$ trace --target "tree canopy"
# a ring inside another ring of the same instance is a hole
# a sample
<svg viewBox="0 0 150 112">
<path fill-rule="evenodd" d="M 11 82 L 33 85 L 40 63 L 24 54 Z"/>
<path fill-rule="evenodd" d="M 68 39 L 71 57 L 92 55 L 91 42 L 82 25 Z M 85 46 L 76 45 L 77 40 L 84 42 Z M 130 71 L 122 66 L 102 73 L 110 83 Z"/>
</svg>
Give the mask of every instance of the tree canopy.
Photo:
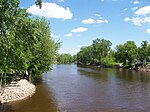
<svg viewBox="0 0 150 112">
<path fill-rule="evenodd" d="M 31 15 L 26 12 L 26 9 L 23 9 L 19 7 L 19 0 L 1 0 L 0 3 L 0 11 L 1 9 L 0 18 L 0 58 L 1 56 L 0 63 L 0 71 L 1 73 L 10 74 L 16 73 L 22 76 L 25 74 L 25 71 L 28 71 L 30 75 L 34 76 L 35 75 L 41 74 L 51 69 L 51 65 L 53 64 L 56 59 L 57 50 L 58 50 L 60 46 L 60 42 L 55 42 L 51 36 L 50 27 L 50 23 L 44 18 L 38 19 L 40 18 L 31 18 Z M 41 1 L 37 0 L 38 4 L 39 3 Z"/>
<path fill-rule="evenodd" d="M 76 58 L 75 60 L 76 57 L 71 55 L 68 53 L 63 53 L 61 54 L 57 54 L 57 63 L 60 64 L 67 64 L 75 62 Z"/>
<path fill-rule="evenodd" d="M 83 64 L 89 65 L 93 64 L 96 65 L 100 65 L 102 64 L 102 60 L 108 55 L 111 49 L 111 45 L 112 45 L 110 41 L 109 40 L 101 39 L 98 38 L 94 40 L 93 41 L 92 45 L 88 46 L 82 47 L 78 53 L 77 54 L 77 59 L 78 63 Z"/>
<path fill-rule="evenodd" d="M 115 50 L 112 50 L 111 47 L 112 43 L 108 40 L 102 39 L 100 39 L 99 38 L 94 40 L 93 41 L 92 45 L 83 47 L 80 50 L 77 54 L 77 60 L 78 64 L 89 65 L 98 65 L 107 66 L 111 66 L 118 63 L 123 63 L 125 67 L 127 65 L 129 65 L 130 66 L 134 64 L 139 60 L 142 62 L 145 60 L 146 61 L 150 61 L 150 43 L 149 45 L 148 41 L 142 41 L 140 47 L 137 47 L 134 41 L 128 41 L 123 44 L 117 45 Z"/>
</svg>

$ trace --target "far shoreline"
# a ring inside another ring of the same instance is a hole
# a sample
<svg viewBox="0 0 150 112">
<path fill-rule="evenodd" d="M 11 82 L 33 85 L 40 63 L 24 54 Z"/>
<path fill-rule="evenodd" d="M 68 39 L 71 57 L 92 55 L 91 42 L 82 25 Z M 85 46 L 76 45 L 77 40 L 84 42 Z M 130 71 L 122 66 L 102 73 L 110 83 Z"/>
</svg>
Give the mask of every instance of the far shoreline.
<svg viewBox="0 0 150 112">
<path fill-rule="evenodd" d="M 103 68 L 107 68 L 120 69 L 132 70 L 140 72 L 144 72 L 149 73 L 150 71 L 150 64 L 148 64 L 148 67 L 144 67 L 134 68 L 121 66 L 111 65 L 105 66 L 107 65 L 87 65 L 81 64 L 77 64 L 77 66 L 83 66 L 92 67 Z"/>
</svg>

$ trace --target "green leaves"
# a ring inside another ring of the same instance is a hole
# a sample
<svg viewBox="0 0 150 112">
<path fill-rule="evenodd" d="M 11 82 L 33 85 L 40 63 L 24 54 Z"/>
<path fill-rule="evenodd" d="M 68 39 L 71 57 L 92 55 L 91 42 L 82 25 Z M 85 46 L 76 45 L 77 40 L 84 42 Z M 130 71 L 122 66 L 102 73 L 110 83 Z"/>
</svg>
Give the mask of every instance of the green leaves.
<svg viewBox="0 0 150 112">
<path fill-rule="evenodd" d="M 61 54 L 57 54 L 57 63 L 60 64 L 67 64 L 75 62 L 74 61 L 73 55 L 72 57 L 71 55 L 67 53 L 63 53 L 60 55 Z"/>
<path fill-rule="evenodd" d="M 111 50 L 111 45 L 112 45 L 110 41 L 108 40 L 102 39 L 96 38 L 98 39 L 93 40 L 93 42 L 91 46 L 82 47 L 80 50 L 81 51 L 77 53 L 77 59 L 78 63 L 88 65 L 94 64 L 95 65 L 101 65 L 102 63 L 103 58 L 104 58 L 108 55 L 110 50 Z"/>
<path fill-rule="evenodd" d="M 132 65 L 137 58 L 137 54 L 138 56 L 137 51 L 137 46 L 136 46 L 134 41 L 127 41 L 126 43 L 118 45 L 116 48 L 116 52 L 115 57 L 116 55 L 116 60 L 123 63 L 125 65 Z"/>
<path fill-rule="evenodd" d="M 0 17 L 0 57 L 1 55 L 0 64 L 0 70 L 3 72 L 7 73 L 10 71 L 17 71 L 18 74 L 19 72 L 22 76 L 24 75 L 24 71 L 28 70 L 33 76 L 37 74 L 42 74 L 43 72 L 47 72 L 51 67 L 55 60 L 55 55 L 59 48 L 60 47 L 59 42 L 55 42 L 51 36 L 49 22 L 44 18 L 38 19 L 40 18 L 31 19 L 29 14 L 25 11 L 27 10 L 19 7 L 19 1 L 17 0 L 1 0 L 0 3 L 0 12 L 1 10 Z M 37 0 L 37 5 L 41 5 L 41 1 Z"/>
</svg>

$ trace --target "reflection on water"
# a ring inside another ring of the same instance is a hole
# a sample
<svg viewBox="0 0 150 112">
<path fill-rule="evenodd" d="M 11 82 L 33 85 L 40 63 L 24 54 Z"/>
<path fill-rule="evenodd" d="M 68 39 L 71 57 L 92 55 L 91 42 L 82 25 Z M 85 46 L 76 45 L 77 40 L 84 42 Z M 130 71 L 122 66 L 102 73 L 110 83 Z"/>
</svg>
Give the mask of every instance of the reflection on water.
<svg viewBox="0 0 150 112">
<path fill-rule="evenodd" d="M 43 84 L 37 87 L 39 88 L 34 96 L 26 100 L 8 105 L 4 105 L 3 108 L 7 108 L 6 112 L 56 112 L 58 107 L 59 112 L 149 112 L 150 108 L 150 73 L 146 73 L 129 70 L 115 69 L 104 68 L 88 67 L 77 66 L 74 64 L 69 65 L 54 65 L 53 70 L 43 75 Z"/>
<path fill-rule="evenodd" d="M 84 67 L 73 65 L 55 65 L 52 72 L 50 72 L 44 75 L 43 79 L 44 81 L 54 93 L 55 94 L 55 98 L 58 104 L 58 106 L 61 112 L 134 112 L 132 111 L 140 112 L 145 111 L 149 112 L 150 106 L 150 75 L 147 73 L 142 73 L 134 71 L 128 70 L 99 68 L 93 67 Z"/>
</svg>

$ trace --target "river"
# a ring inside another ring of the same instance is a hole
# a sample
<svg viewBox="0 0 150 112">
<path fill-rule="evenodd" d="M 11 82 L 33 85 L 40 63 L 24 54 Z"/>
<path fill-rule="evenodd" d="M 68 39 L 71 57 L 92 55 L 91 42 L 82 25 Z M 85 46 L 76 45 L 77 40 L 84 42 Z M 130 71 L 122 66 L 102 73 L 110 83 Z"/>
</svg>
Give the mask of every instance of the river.
<svg viewBox="0 0 150 112">
<path fill-rule="evenodd" d="M 13 103 L 8 104 L 0 105 L 0 112 L 150 112 L 150 73 L 145 73 L 136 71 L 128 70 L 116 69 L 104 68 L 88 67 L 84 67 L 78 66 L 74 64 L 68 65 L 54 65 L 52 71 L 49 72 L 43 75 L 43 80 L 42 84 L 37 85 L 37 92 L 31 97 L 25 100 Z"/>
</svg>

